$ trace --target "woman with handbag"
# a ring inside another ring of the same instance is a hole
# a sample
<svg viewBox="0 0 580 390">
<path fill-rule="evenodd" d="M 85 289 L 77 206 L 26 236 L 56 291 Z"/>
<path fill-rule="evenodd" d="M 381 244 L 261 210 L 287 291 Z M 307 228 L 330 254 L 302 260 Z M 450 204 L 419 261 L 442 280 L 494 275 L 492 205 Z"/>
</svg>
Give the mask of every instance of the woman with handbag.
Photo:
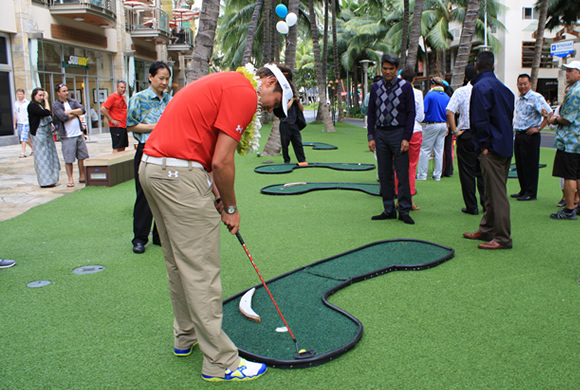
<svg viewBox="0 0 580 390">
<path fill-rule="evenodd" d="M 60 163 L 54 140 L 52 133 L 53 129 L 52 118 L 46 92 L 41 88 L 36 88 L 32 91 L 31 98 L 31 102 L 28 106 L 28 112 L 30 128 L 34 150 L 34 164 L 39 185 L 43 188 L 48 188 L 55 187 L 59 180 Z"/>
<path fill-rule="evenodd" d="M 280 129 L 281 144 L 283 157 L 286 164 L 290 163 L 290 157 L 288 151 L 288 147 L 291 141 L 299 165 L 306 162 L 301 134 L 300 132 L 306 125 L 303 113 L 303 107 L 298 96 L 294 96 L 288 103 L 288 116 L 280 121 L 279 131 Z"/>
</svg>

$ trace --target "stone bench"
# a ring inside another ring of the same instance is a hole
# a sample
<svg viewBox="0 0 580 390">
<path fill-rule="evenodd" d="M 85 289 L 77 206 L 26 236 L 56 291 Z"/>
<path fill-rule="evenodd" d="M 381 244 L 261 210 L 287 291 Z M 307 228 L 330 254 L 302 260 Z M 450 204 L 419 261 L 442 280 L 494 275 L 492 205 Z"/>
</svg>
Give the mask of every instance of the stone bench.
<svg viewBox="0 0 580 390">
<path fill-rule="evenodd" d="M 85 159 L 86 186 L 104 186 L 111 187 L 134 178 L 134 160 L 135 150 L 128 150 L 123 152 L 113 153 L 92 158 Z"/>
</svg>

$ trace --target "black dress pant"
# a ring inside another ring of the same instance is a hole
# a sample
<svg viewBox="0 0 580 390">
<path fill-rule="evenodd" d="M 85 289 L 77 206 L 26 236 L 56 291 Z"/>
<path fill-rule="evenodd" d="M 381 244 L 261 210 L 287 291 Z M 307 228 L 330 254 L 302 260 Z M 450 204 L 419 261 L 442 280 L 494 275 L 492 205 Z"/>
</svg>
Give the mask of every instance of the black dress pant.
<svg viewBox="0 0 580 390">
<path fill-rule="evenodd" d="M 463 134 L 457 137 L 457 154 L 459 175 L 464 202 L 467 210 L 473 212 L 478 211 L 476 192 L 476 186 L 479 193 L 480 203 L 484 211 L 485 209 L 485 187 L 483 179 L 479 160 L 475 151 L 470 130 L 466 130 Z"/>
<path fill-rule="evenodd" d="M 134 237 L 132 241 L 133 245 L 140 243 L 145 244 L 148 242 L 148 238 L 153 220 L 153 216 L 148 204 L 140 183 L 138 173 L 145 143 L 139 143 L 135 155 L 134 163 L 136 194 L 136 199 L 134 207 L 133 220 Z M 153 225 L 153 243 L 159 243 L 160 241 L 156 226 Z"/>
<path fill-rule="evenodd" d="M 449 177 L 453 175 L 453 160 L 452 156 L 453 142 L 453 134 L 449 131 L 444 140 L 444 146 L 443 167 L 442 176 Z"/>
<path fill-rule="evenodd" d="M 536 198 L 537 194 L 539 171 L 539 163 L 541 136 L 539 132 L 528 136 L 525 131 L 516 131 L 514 143 L 514 154 L 519 183 L 520 183 L 520 194 Z"/>
<path fill-rule="evenodd" d="M 375 135 L 375 147 L 377 158 L 380 189 L 385 213 L 390 215 L 395 209 L 395 190 L 394 171 L 396 171 L 398 180 L 398 189 L 397 187 L 399 212 L 402 215 L 408 215 L 412 204 L 409 182 L 409 155 L 408 151 L 403 153 L 400 150 L 405 128 L 399 128 L 384 130 L 377 128 Z"/>
<path fill-rule="evenodd" d="M 280 132 L 282 152 L 284 161 L 284 163 L 290 163 L 290 157 L 288 152 L 288 148 L 291 141 L 298 163 L 299 162 L 305 162 L 306 160 L 304 152 L 301 134 L 297 124 L 294 123 L 290 124 L 284 122 L 280 122 L 279 130 Z"/>
</svg>

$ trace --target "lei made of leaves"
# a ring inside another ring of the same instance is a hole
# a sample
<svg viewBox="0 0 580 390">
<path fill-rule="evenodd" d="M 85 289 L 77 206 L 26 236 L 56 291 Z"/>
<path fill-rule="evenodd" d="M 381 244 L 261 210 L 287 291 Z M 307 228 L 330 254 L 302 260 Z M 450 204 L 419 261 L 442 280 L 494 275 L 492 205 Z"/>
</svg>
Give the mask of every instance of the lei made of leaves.
<svg viewBox="0 0 580 390">
<path fill-rule="evenodd" d="M 260 144 L 260 130 L 262 126 L 260 119 L 261 115 L 261 108 L 259 92 L 261 83 L 257 77 L 255 67 L 249 63 L 242 67 L 237 68 L 236 71 L 243 74 L 250 82 L 258 94 L 258 102 L 256 111 L 250 122 L 243 133 L 237 148 L 238 155 L 244 156 L 248 153 L 254 153 L 258 151 Z"/>
</svg>

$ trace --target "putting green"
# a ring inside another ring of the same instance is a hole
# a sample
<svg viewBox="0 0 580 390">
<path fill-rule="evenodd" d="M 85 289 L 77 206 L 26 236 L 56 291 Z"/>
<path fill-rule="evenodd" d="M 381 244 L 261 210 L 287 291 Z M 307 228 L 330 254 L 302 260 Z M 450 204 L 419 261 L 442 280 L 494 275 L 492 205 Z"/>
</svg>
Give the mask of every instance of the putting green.
<svg viewBox="0 0 580 390">
<path fill-rule="evenodd" d="M 302 166 L 295 164 L 275 164 L 258 166 L 254 169 L 256 173 L 269 174 L 279 174 L 292 172 L 294 169 L 307 168 L 327 168 L 335 170 L 350 171 L 365 171 L 375 169 L 375 164 L 349 163 L 308 163 L 308 165 Z"/>
<path fill-rule="evenodd" d="M 313 148 L 313 150 L 334 150 L 338 149 L 338 147 L 328 144 L 324 143 L 314 142 L 305 142 L 304 141 L 303 146 L 312 146 Z"/>
<path fill-rule="evenodd" d="M 516 168 L 516 164 L 514 163 L 510 165 L 510 166 L 508 174 L 508 178 L 518 178 L 517 170 Z M 546 164 L 540 164 L 539 163 L 538 168 L 543 168 L 547 166 Z"/>
<path fill-rule="evenodd" d="M 322 260 L 267 281 L 266 283 L 296 339 L 300 349 L 315 350 L 317 355 L 304 359 L 295 359 L 296 349 L 289 332 L 280 333 L 275 329 L 285 326 L 269 296 L 261 284 L 255 286 L 252 308 L 261 318 L 261 323 L 250 321 L 240 313 L 239 303 L 246 290 L 224 301 L 223 329 L 239 349 L 240 355 L 250 360 L 259 361 L 278 368 L 303 368 L 323 364 L 351 350 L 363 335 L 363 324 L 353 316 L 328 302 L 327 298 L 339 290 L 358 282 L 394 271 L 414 271 L 430 269 L 454 257 L 454 249 L 425 241 L 406 239 L 398 239 L 377 242 Z"/>
<path fill-rule="evenodd" d="M 303 194 L 311 191 L 324 190 L 355 190 L 364 192 L 372 195 L 379 196 L 380 194 L 380 188 L 378 183 L 374 184 L 368 183 L 352 183 L 330 182 L 295 182 L 297 183 L 276 184 L 264 187 L 260 190 L 262 194 L 275 195 L 294 195 Z"/>
</svg>

